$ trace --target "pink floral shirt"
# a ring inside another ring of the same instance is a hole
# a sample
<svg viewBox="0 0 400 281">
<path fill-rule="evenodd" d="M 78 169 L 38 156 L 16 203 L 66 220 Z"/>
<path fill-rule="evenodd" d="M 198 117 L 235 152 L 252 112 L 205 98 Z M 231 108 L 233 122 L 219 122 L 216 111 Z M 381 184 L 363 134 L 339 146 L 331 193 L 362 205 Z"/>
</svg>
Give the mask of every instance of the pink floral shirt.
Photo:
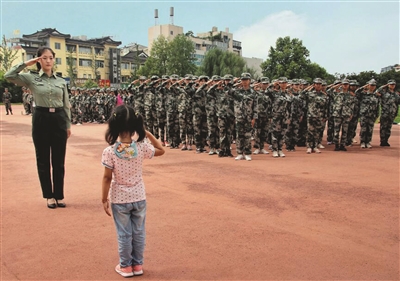
<svg viewBox="0 0 400 281">
<path fill-rule="evenodd" d="M 154 156 L 155 148 L 145 139 L 144 141 L 136 143 L 137 149 L 137 158 L 123 159 L 118 157 L 115 152 L 115 144 L 104 149 L 102 156 L 102 165 L 112 170 L 112 178 L 109 196 L 111 203 L 129 203 L 141 201 L 146 199 L 145 188 L 144 182 L 142 176 L 143 159 L 150 159 Z"/>
</svg>

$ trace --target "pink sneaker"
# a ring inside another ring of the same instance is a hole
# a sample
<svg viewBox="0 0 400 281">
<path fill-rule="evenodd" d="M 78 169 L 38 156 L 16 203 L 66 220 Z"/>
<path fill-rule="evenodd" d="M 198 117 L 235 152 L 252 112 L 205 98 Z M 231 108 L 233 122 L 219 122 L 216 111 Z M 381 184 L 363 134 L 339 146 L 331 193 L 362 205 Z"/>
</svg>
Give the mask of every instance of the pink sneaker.
<svg viewBox="0 0 400 281">
<path fill-rule="evenodd" d="M 130 277 L 134 276 L 134 274 L 132 270 L 132 266 L 125 267 L 121 267 L 119 263 L 115 268 L 115 271 L 119 274 L 124 277 Z"/>
<path fill-rule="evenodd" d="M 142 275 L 143 273 L 142 265 L 134 265 L 133 268 L 133 274 L 136 275 Z"/>
</svg>

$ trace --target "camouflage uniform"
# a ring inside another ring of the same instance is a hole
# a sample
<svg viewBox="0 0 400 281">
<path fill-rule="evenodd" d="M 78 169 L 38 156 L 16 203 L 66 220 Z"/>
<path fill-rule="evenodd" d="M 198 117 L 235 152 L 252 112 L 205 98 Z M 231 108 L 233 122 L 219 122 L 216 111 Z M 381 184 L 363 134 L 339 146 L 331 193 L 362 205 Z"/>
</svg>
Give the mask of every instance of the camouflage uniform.
<svg viewBox="0 0 400 281">
<path fill-rule="evenodd" d="M 167 82 L 163 82 L 160 86 L 157 87 L 156 92 L 156 113 L 160 135 L 161 143 L 162 141 L 163 145 L 166 139 L 165 131 L 167 122 L 166 111 L 166 105 L 165 103 L 168 92 L 167 88 L 165 87 Z M 169 76 L 168 78 L 163 76 L 163 79 L 169 79 Z"/>
<path fill-rule="evenodd" d="M 136 87 L 135 88 L 134 94 L 135 106 L 135 112 L 143 117 L 143 118 L 146 123 L 146 117 L 144 103 L 144 101 L 146 86 L 144 83 Z"/>
<path fill-rule="evenodd" d="M 218 85 L 213 85 L 208 89 L 206 99 L 206 108 L 205 106 L 207 118 L 208 132 L 208 137 L 210 148 L 212 150 L 220 148 L 219 141 L 218 118 L 216 114 L 217 108 L 217 96 L 219 96 L 221 91 L 218 87 Z M 219 77 L 214 76 L 212 81 L 220 81 Z"/>
<path fill-rule="evenodd" d="M 347 142 L 347 135 L 349 123 L 353 114 L 354 109 L 354 105 L 357 100 L 351 95 L 349 91 L 345 92 L 341 91 L 340 93 L 334 94 L 333 99 L 333 110 L 332 115 L 334 118 L 334 138 L 333 142 L 337 148 L 339 145 L 343 148 Z M 339 140 L 339 135 L 341 131 L 340 143 Z"/>
<path fill-rule="evenodd" d="M 195 140 L 197 152 L 201 152 L 205 151 L 206 139 L 208 129 L 207 126 L 207 120 L 205 107 L 206 105 L 206 91 L 205 89 L 208 85 L 204 84 L 198 88 L 193 96 L 193 107 L 194 111 L 193 112 L 194 116 L 193 121 L 194 119 L 194 130 Z M 204 76 L 200 76 L 200 80 L 205 79 L 203 80 L 208 80 L 208 77 Z"/>
<path fill-rule="evenodd" d="M 360 105 L 360 124 L 361 128 L 360 133 L 360 140 L 361 144 L 368 144 L 371 142 L 373 133 L 374 124 L 379 114 L 379 100 L 378 96 L 374 93 L 367 91 L 363 91 L 360 87 L 356 92 Z"/>
<path fill-rule="evenodd" d="M 256 131 L 254 141 L 254 147 L 260 149 L 264 149 L 264 145 L 267 140 L 269 130 L 270 126 L 271 110 L 271 100 L 267 93 L 268 89 L 258 91 L 257 96 L 257 105 L 258 119 L 256 120 L 255 127 Z"/>
<path fill-rule="evenodd" d="M 258 119 L 257 98 L 257 94 L 253 89 L 249 88 L 250 89 L 236 88 L 232 93 L 234 101 L 234 108 L 236 128 L 236 150 L 238 155 L 244 154 L 247 155 L 251 155 L 251 143 L 252 121 L 254 119 Z M 241 79 L 250 79 L 250 75 L 246 73 L 242 75 Z"/>
<path fill-rule="evenodd" d="M 302 99 L 306 102 L 308 131 L 307 136 L 307 143 L 306 141 L 307 148 L 312 149 L 317 148 L 319 141 L 321 132 L 323 129 L 323 124 L 327 118 L 329 103 L 329 99 L 327 95 L 321 91 L 319 92 L 314 90 L 307 92 L 301 92 L 300 97 Z"/>
<path fill-rule="evenodd" d="M 380 125 L 380 138 L 381 146 L 390 146 L 388 140 L 391 134 L 391 128 L 394 120 L 397 115 L 398 109 L 400 102 L 400 98 L 399 94 L 394 91 L 390 91 L 390 88 L 385 89 L 384 87 L 380 87 L 377 91 L 380 95 L 381 110 Z M 393 80 L 389 80 L 388 84 L 394 84 L 397 83 Z"/>
<path fill-rule="evenodd" d="M 193 103 L 192 101 L 195 90 L 193 87 L 194 83 L 190 82 L 189 83 L 184 85 L 184 90 L 186 93 L 187 102 L 186 115 L 184 119 L 182 115 L 182 119 L 186 120 L 184 121 L 186 129 L 187 142 L 187 143 L 190 149 L 192 144 L 194 144 L 194 137 L 193 116 Z M 182 142 L 186 140 L 182 139 Z"/>
<path fill-rule="evenodd" d="M 292 151 L 294 151 L 296 145 L 299 139 L 298 140 L 298 135 L 300 124 L 301 119 L 302 121 L 303 115 L 303 102 L 300 98 L 298 92 L 292 92 L 292 95 L 290 99 L 291 100 L 290 105 L 290 111 L 289 109 L 290 114 L 289 118 L 290 122 L 287 126 L 287 128 L 285 136 L 285 142 L 287 150 Z"/>
<path fill-rule="evenodd" d="M 233 89 L 231 83 L 225 83 L 225 85 L 222 92 L 219 92 L 219 96 L 216 94 L 217 106 L 217 110 L 216 114 L 218 118 L 218 122 L 219 134 L 220 137 L 219 142 L 221 151 L 219 153 L 219 157 L 233 156 L 231 152 L 230 146 L 233 132 L 234 128 L 234 110 Z M 225 82 L 226 81 L 233 79 L 229 74 L 224 77 Z"/>
<path fill-rule="evenodd" d="M 179 127 L 178 108 L 178 104 L 179 100 L 178 99 L 180 92 L 179 88 L 175 86 L 171 86 L 167 91 L 166 102 L 167 124 L 168 135 L 168 139 L 172 148 L 179 148 L 180 138 L 179 136 L 180 132 Z"/>
<path fill-rule="evenodd" d="M 272 115 L 271 124 L 271 142 L 273 151 L 281 151 L 282 149 L 285 131 L 284 130 L 286 123 L 289 118 L 289 100 L 287 96 L 285 91 L 279 91 L 273 90 L 269 92 L 272 103 L 272 108 L 271 117 Z"/>
<path fill-rule="evenodd" d="M 144 108 L 145 114 L 144 118 L 146 129 L 150 132 L 158 139 L 159 137 L 159 132 L 157 119 L 156 108 L 156 80 L 158 80 L 158 76 L 152 76 L 152 81 L 149 85 L 145 90 L 144 101 Z"/>
</svg>

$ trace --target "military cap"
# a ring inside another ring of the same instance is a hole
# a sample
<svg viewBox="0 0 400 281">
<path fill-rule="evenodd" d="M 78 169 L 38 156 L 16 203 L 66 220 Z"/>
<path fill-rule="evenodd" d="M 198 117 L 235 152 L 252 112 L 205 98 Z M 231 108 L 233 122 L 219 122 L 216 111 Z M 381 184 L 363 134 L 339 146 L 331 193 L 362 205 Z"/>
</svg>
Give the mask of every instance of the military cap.
<svg viewBox="0 0 400 281">
<path fill-rule="evenodd" d="M 309 83 L 307 80 L 303 79 L 302 78 L 302 83 L 300 84 L 304 85 L 308 85 Z"/>
<path fill-rule="evenodd" d="M 222 78 L 225 80 L 232 80 L 233 79 L 233 75 L 229 74 L 227 74 Z"/>
<path fill-rule="evenodd" d="M 106 92 L 110 92 L 110 88 L 106 88 Z"/>
<path fill-rule="evenodd" d="M 396 84 L 396 81 L 393 79 L 390 80 L 389 79 L 387 84 Z"/>
<path fill-rule="evenodd" d="M 347 79 L 343 79 L 342 84 L 349 84 L 349 80 Z"/>
<path fill-rule="evenodd" d="M 190 74 L 186 74 L 185 77 L 185 79 L 192 79 L 192 75 Z"/>
<path fill-rule="evenodd" d="M 141 76 L 140 75 L 139 80 L 146 80 L 148 78 L 145 76 Z"/>
<path fill-rule="evenodd" d="M 251 79 L 251 74 L 249 73 L 242 73 L 241 76 L 241 80 L 250 79 Z"/>
<path fill-rule="evenodd" d="M 221 79 L 221 77 L 217 75 L 213 75 L 212 78 L 213 81 L 220 81 Z"/>
<path fill-rule="evenodd" d="M 322 84 L 323 82 L 324 81 L 320 78 L 315 78 L 313 81 L 313 83 L 318 84 Z"/>
<path fill-rule="evenodd" d="M 261 77 L 260 82 L 265 84 L 270 83 L 270 81 L 268 77 Z"/>
<path fill-rule="evenodd" d="M 95 91 L 97 89 L 93 87 L 92 89 L 91 87 L 91 91 Z"/>
<path fill-rule="evenodd" d="M 278 79 L 274 79 L 273 78 L 272 83 L 278 82 Z"/>
<path fill-rule="evenodd" d="M 280 83 L 287 83 L 288 81 L 289 80 L 285 77 L 280 77 L 279 80 Z"/>
<path fill-rule="evenodd" d="M 100 93 L 104 93 L 104 89 L 101 88 L 99 91 Z"/>
<path fill-rule="evenodd" d="M 357 85 L 357 81 L 355 80 L 350 80 L 350 84 L 349 82 L 350 86 L 353 86 Z"/>
<path fill-rule="evenodd" d="M 156 75 L 153 75 L 151 78 L 152 81 L 157 80 L 160 78 Z"/>
<path fill-rule="evenodd" d="M 340 84 L 341 82 L 341 81 L 337 79 L 337 80 L 334 81 L 334 85 Z"/>
<path fill-rule="evenodd" d="M 198 76 L 192 76 L 192 80 L 197 80 L 198 78 Z"/>
<path fill-rule="evenodd" d="M 179 80 L 179 76 L 175 74 L 174 74 L 170 76 L 170 79 L 173 80 Z"/>
<path fill-rule="evenodd" d="M 115 89 L 114 88 L 110 88 L 110 91 L 115 91 Z"/>
<path fill-rule="evenodd" d="M 199 78 L 199 80 L 207 80 L 208 82 L 209 78 L 210 77 L 203 75 L 201 75 Z"/>
<path fill-rule="evenodd" d="M 322 84 L 323 86 L 327 86 L 327 82 L 324 80 L 322 80 Z"/>
<path fill-rule="evenodd" d="M 76 87 L 71 87 L 71 90 L 76 90 Z"/>
<path fill-rule="evenodd" d="M 165 80 L 169 79 L 169 76 L 167 75 L 162 75 L 162 79 Z"/>
</svg>

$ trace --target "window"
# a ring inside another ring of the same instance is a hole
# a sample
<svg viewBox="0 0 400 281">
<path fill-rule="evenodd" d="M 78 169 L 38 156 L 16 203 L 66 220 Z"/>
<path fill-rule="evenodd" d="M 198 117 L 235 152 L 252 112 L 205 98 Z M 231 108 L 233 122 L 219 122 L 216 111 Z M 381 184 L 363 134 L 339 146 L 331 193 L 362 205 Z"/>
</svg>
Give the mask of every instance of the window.
<svg viewBox="0 0 400 281">
<path fill-rule="evenodd" d="M 33 59 L 35 55 L 31 54 L 27 54 L 26 56 L 27 60 Z"/>
<path fill-rule="evenodd" d="M 104 68 L 104 61 L 96 60 L 96 68 Z"/>
<path fill-rule="evenodd" d="M 57 65 L 61 65 L 61 58 L 56 58 L 56 63 Z"/>
<path fill-rule="evenodd" d="M 121 63 L 121 69 L 131 69 L 129 67 L 129 63 Z"/>
<path fill-rule="evenodd" d="M 61 48 L 61 44 L 56 42 L 55 45 L 55 49 L 56 49 L 60 50 Z"/>
<path fill-rule="evenodd" d="M 100 55 L 100 56 L 104 55 L 103 49 L 97 48 L 95 48 L 95 53 L 96 55 Z"/>
<path fill-rule="evenodd" d="M 85 47 L 79 46 L 79 53 L 84 54 L 91 54 L 92 52 L 92 51 L 91 47 Z"/>
<path fill-rule="evenodd" d="M 92 61 L 90 60 L 83 59 L 79 59 L 79 66 L 86 67 L 91 67 L 92 63 Z"/>
<path fill-rule="evenodd" d="M 200 44 L 196 44 L 195 47 L 196 50 L 200 50 L 201 49 L 201 45 Z"/>
<path fill-rule="evenodd" d="M 87 75 L 85 74 L 83 74 L 83 78 L 87 78 Z"/>
<path fill-rule="evenodd" d="M 136 65 L 135 64 L 131 64 L 131 69 L 133 69 L 131 70 L 136 69 Z"/>
<path fill-rule="evenodd" d="M 66 48 L 68 52 L 75 52 L 76 50 L 76 46 L 74 45 L 66 45 Z"/>
<path fill-rule="evenodd" d="M 76 66 L 77 65 L 77 61 L 76 58 L 72 58 L 72 66 Z M 68 66 L 70 63 L 71 58 L 67 57 L 66 59 L 67 63 Z"/>
<path fill-rule="evenodd" d="M 173 35 L 173 31 L 171 29 L 170 34 L 171 35 Z"/>
<path fill-rule="evenodd" d="M 92 78 L 91 74 L 88 74 L 88 78 L 91 79 Z"/>
</svg>

